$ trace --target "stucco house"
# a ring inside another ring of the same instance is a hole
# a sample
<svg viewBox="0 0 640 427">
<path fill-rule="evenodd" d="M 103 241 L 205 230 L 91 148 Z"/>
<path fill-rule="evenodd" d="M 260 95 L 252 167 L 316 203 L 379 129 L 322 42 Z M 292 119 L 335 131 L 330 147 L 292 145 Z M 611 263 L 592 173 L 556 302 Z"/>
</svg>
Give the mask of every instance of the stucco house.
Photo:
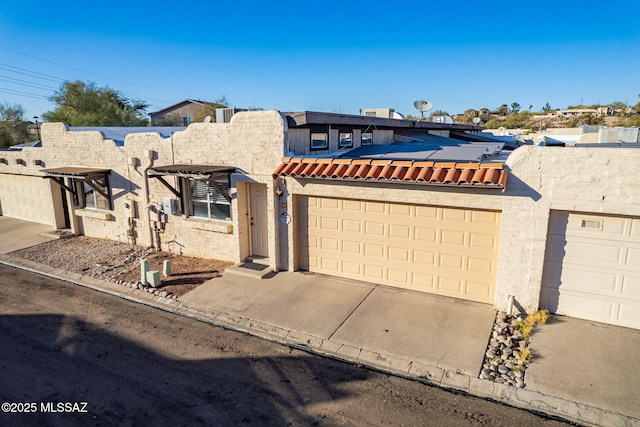
<svg viewBox="0 0 640 427">
<path fill-rule="evenodd" d="M 160 128 L 129 133 L 120 144 L 99 130 L 77 130 L 60 123 L 44 123 L 41 128 L 42 146 L 0 153 L 0 214 L 70 229 L 72 233 L 123 241 L 189 255 L 240 262 L 250 258 L 274 271 L 308 271 L 489 304 L 498 309 L 506 309 L 511 299 L 529 312 L 542 306 L 556 313 L 640 329 L 640 175 L 637 171 L 640 153 L 636 143 L 620 147 L 548 147 L 525 145 L 506 151 L 504 142 L 474 135 L 480 130 L 473 126 L 311 112 L 252 111 L 236 113 L 229 123 L 193 123 L 183 130 L 167 132 Z"/>
<path fill-rule="evenodd" d="M 212 106 L 213 104 L 200 100 L 186 99 L 175 104 L 169 106 L 157 111 L 149 113 L 151 124 L 155 126 L 163 124 L 168 124 L 180 126 L 187 126 L 193 121 L 195 116 L 199 114 L 202 110 L 208 106 Z"/>
</svg>

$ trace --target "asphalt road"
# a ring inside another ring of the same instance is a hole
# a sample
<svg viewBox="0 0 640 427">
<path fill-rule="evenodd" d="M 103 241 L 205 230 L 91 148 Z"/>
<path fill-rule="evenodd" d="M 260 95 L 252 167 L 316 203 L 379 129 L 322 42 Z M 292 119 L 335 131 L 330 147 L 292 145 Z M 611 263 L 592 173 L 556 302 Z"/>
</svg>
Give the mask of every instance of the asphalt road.
<svg viewBox="0 0 640 427">
<path fill-rule="evenodd" d="M 219 426 L 253 425 L 262 426 L 354 425 L 359 426 L 559 426 L 568 424 L 518 409 L 312 355 L 280 345 L 152 308 L 61 281 L 0 265 L 0 404 L 0 426 L 46 425 L 63 426 L 85 425 L 158 426 L 204 425 Z"/>
</svg>

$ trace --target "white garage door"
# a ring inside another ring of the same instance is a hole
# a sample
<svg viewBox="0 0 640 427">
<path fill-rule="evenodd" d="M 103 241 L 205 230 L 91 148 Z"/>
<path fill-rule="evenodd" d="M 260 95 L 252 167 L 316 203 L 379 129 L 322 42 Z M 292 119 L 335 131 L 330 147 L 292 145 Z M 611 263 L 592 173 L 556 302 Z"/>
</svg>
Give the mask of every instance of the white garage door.
<svg viewBox="0 0 640 427">
<path fill-rule="evenodd" d="M 21 175 L 5 174 L 0 174 L 0 213 L 4 216 L 45 224 L 54 225 L 53 206 L 50 182 L 42 177 Z"/>
<path fill-rule="evenodd" d="M 541 295 L 541 306 L 559 314 L 640 329 L 640 218 L 618 217 L 562 212 L 551 212 Z"/>
<path fill-rule="evenodd" d="M 315 197 L 301 197 L 299 203 L 299 219 L 300 269 L 338 276 L 493 304 L 500 223 L 500 212 L 428 206 L 423 206 Z"/>
</svg>

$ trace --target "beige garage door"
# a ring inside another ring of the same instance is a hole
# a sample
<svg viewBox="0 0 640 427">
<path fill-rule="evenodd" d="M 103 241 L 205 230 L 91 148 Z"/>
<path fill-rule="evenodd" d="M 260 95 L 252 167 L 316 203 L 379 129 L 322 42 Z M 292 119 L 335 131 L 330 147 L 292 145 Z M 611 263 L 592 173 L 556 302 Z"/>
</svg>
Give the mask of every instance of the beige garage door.
<svg viewBox="0 0 640 427">
<path fill-rule="evenodd" d="M 45 224 L 54 225 L 52 195 L 49 181 L 41 177 L 9 174 L 0 174 L 0 215 Z"/>
<path fill-rule="evenodd" d="M 500 223 L 500 212 L 427 206 L 421 206 L 328 198 L 300 197 L 299 202 L 299 241 L 301 253 L 300 269 L 339 276 L 493 304 Z"/>
<path fill-rule="evenodd" d="M 640 218 L 604 216 L 563 212 L 552 212 L 550 219 L 540 305 L 559 314 L 640 329 Z"/>
</svg>

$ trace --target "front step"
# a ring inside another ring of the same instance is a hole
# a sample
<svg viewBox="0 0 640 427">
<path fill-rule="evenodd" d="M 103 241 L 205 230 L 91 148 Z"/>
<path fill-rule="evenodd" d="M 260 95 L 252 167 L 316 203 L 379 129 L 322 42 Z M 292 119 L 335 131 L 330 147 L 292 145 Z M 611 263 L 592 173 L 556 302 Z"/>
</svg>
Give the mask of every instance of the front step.
<svg viewBox="0 0 640 427">
<path fill-rule="evenodd" d="M 58 239 L 62 239 L 66 238 L 75 237 L 75 234 L 72 233 L 70 229 L 58 229 L 50 231 L 41 233 L 41 236 L 48 237 L 52 237 Z"/>
<path fill-rule="evenodd" d="M 258 279 L 262 279 L 270 277 L 276 274 L 268 265 L 256 262 L 250 261 L 248 261 L 234 265 L 225 269 L 223 273 L 228 273 L 236 275 Z"/>
</svg>

